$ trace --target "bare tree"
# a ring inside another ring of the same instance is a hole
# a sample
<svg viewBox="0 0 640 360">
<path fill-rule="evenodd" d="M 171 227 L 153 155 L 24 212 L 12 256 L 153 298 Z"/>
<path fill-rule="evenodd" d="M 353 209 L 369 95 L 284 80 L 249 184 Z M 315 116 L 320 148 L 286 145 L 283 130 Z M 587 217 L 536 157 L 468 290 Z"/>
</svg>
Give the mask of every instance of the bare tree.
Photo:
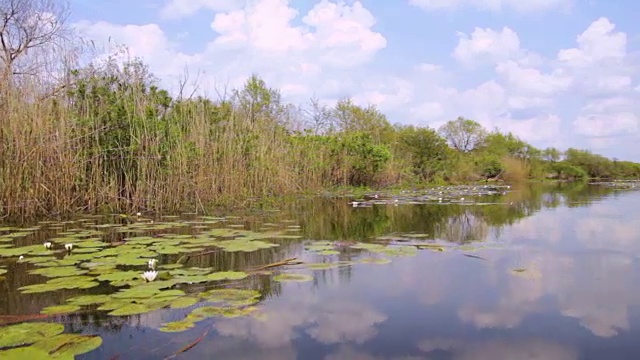
<svg viewBox="0 0 640 360">
<path fill-rule="evenodd" d="M 332 126 L 333 115 L 331 109 L 325 105 L 321 104 L 319 99 L 315 98 L 311 98 L 309 102 L 309 109 L 306 109 L 305 113 L 306 125 L 307 129 L 310 130 L 312 134 L 317 135 L 331 130 Z"/>
<path fill-rule="evenodd" d="M 486 131 L 480 124 L 472 120 L 466 119 L 462 117 L 458 117 L 456 120 L 449 121 L 446 124 L 439 128 L 439 133 L 450 143 L 452 147 L 462 152 L 468 152 L 473 150 L 482 145 L 486 137 Z"/>
<path fill-rule="evenodd" d="M 20 75 L 28 75 L 35 76 L 47 63 L 46 54 L 56 53 L 69 40 L 71 33 L 66 23 L 69 13 L 67 4 L 62 1 L 54 0 L 0 0 L 0 65 L 3 71 L 3 80 L 8 80 Z"/>
</svg>

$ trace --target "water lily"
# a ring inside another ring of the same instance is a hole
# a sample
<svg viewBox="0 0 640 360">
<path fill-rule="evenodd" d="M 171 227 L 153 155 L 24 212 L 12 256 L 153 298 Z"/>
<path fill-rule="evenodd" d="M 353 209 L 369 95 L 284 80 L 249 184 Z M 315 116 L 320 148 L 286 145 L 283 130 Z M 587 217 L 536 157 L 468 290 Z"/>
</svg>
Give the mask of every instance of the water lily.
<svg viewBox="0 0 640 360">
<path fill-rule="evenodd" d="M 137 212 L 136 216 L 139 217 L 143 216 L 142 215 L 142 213 L 141 212 Z"/>
<path fill-rule="evenodd" d="M 157 277 L 158 273 L 157 271 L 146 271 L 142 274 L 142 278 L 149 282 L 153 281 Z"/>
<path fill-rule="evenodd" d="M 46 249 L 51 249 L 53 245 L 51 242 L 48 241 L 43 244 Z"/>
<path fill-rule="evenodd" d="M 152 259 L 148 261 L 148 265 L 150 269 L 155 269 L 156 266 L 158 261 L 156 260 L 158 259 Z"/>
<path fill-rule="evenodd" d="M 24 256 L 22 255 L 20 255 L 18 259 L 20 261 L 24 259 Z"/>
<path fill-rule="evenodd" d="M 70 252 L 73 248 L 74 245 L 72 243 L 68 243 L 64 245 L 65 249 Z"/>
</svg>

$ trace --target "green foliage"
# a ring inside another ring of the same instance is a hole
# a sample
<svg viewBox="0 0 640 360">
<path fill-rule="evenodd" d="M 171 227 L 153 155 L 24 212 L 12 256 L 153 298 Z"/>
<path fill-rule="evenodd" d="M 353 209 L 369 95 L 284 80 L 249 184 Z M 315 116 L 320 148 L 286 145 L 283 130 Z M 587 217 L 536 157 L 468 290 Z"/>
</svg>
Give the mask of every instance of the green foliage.
<svg viewBox="0 0 640 360">
<path fill-rule="evenodd" d="M 496 155 L 490 154 L 486 154 L 479 159 L 477 164 L 481 175 L 488 178 L 492 178 L 496 177 L 501 174 L 504 170 L 503 165 L 500 160 Z"/>
<path fill-rule="evenodd" d="M 252 75 L 240 89 L 231 90 L 228 98 L 214 100 L 199 96 L 186 98 L 178 93 L 175 98 L 162 88 L 143 62 L 136 59 L 124 63 L 111 59 L 102 63 L 69 71 L 63 93 L 41 101 L 28 100 L 20 93 L 14 94 L 12 106 L 19 110 L 7 113 L 1 131 L 10 141 L 0 142 L 0 216 L 16 218 L 87 211 L 135 212 L 142 208 L 162 212 L 175 212 L 243 202 L 248 198 L 280 196 L 315 191 L 334 186 L 357 186 L 378 187 L 474 181 L 494 177 L 505 180 L 547 176 L 565 178 L 593 177 L 602 178 L 640 178 L 640 164 L 609 159 L 584 150 L 570 149 L 564 154 L 554 148 L 539 150 L 511 133 L 488 132 L 476 121 L 460 117 L 447 123 L 436 131 L 427 127 L 392 125 L 384 114 L 373 105 L 362 106 L 349 99 L 342 99 L 333 106 L 323 105 L 313 99 L 308 111 L 283 102 L 280 91 L 269 87 L 258 75 Z M 46 255 L 42 247 L 0 249 L 0 256 Z M 190 251 L 178 246 L 167 246 L 153 251 L 163 255 Z M 120 256 L 117 265 L 139 265 L 143 260 L 134 256 Z M 258 243 L 231 243 L 240 251 L 251 251 Z M 65 270 L 82 276 L 82 271 L 67 269 L 57 273 L 34 272 L 50 277 L 66 275 Z M 92 248 L 77 249 L 76 256 L 99 251 Z M 53 260 L 32 259 L 24 261 L 58 264 Z M 53 281 L 46 288 L 65 287 Z"/>
<path fill-rule="evenodd" d="M 423 181 L 433 181 L 436 177 L 444 175 L 449 160 L 451 156 L 451 149 L 447 146 L 446 141 L 437 134 L 433 129 L 427 128 L 420 128 L 412 126 L 407 126 L 403 127 L 398 127 L 398 137 L 400 145 L 399 153 L 407 154 L 410 158 L 413 173 Z"/>
</svg>

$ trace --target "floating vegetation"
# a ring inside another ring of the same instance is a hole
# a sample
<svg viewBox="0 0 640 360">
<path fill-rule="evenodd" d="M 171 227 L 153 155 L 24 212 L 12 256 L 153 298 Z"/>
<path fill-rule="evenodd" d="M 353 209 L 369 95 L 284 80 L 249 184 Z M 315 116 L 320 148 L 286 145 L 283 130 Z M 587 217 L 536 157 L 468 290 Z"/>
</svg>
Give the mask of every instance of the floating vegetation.
<svg viewBox="0 0 640 360">
<path fill-rule="evenodd" d="M 359 263 L 370 264 L 378 264 L 380 265 L 387 264 L 391 263 L 391 260 L 387 258 L 380 258 L 368 257 L 366 258 L 360 259 Z"/>
<path fill-rule="evenodd" d="M 512 188 L 507 185 L 458 185 L 456 186 L 445 186 L 437 187 L 421 190 L 416 190 L 410 191 L 406 190 L 393 193 L 376 193 L 364 194 L 357 196 L 353 194 L 346 194 L 345 197 L 351 199 L 350 203 L 354 208 L 371 207 L 375 205 L 389 205 L 424 204 L 457 204 L 461 205 L 480 204 L 479 199 L 483 197 L 501 195 L 506 195 Z"/>
<path fill-rule="evenodd" d="M 313 277 L 308 275 L 300 274 L 285 273 L 277 275 L 272 278 L 276 281 L 283 282 L 305 282 L 312 281 Z"/>
<path fill-rule="evenodd" d="M 45 308 L 41 310 L 41 314 L 60 314 L 76 312 L 82 308 L 78 305 L 74 305 L 70 304 L 71 305 L 62 305 L 50 306 Z"/>
<path fill-rule="evenodd" d="M 32 344 L 38 341 L 58 335 L 64 331 L 64 325 L 56 323 L 36 322 L 31 323 L 23 323 L 0 328 L 0 332 L 3 336 L 0 336 L 0 348 L 13 347 Z"/>
<path fill-rule="evenodd" d="M 386 257 L 413 255 L 417 247 L 363 243 L 353 244 L 351 248 L 376 253 L 381 256 L 339 262 L 334 255 L 349 254 L 349 243 L 318 241 L 306 243 L 305 251 L 315 256 L 315 261 L 306 264 L 294 257 L 264 265 L 244 261 L 248 253 L 263 251 L 270 256 L 283 240 L 302 238 L 302 227 L 292 222 L 266 223 L 257 226 L 239 219 L 231 224 L 227 218 L 199 217 L 185 221 L 177 217 L 163 217 L 163 221 L 155 222 L 136 216 L 114 215 L 115 223 L 97 224 L 91 219 L 62 222 L 42 222 L 41 226 L 28 229 L 0 227 L 0 259 L 17 267 L 0 268 L 0 275 L 13 280 L 16 270 L 29 275 L 16 282 L 22 295 L 52 293 L 47 299 L 58 299 L 59 303 L 48 303 L 29 319 L 60 318 L 54 315 L 99 312 L 114 317 L 128 317 L 165 309 L 187 309 L 185 318 L 161 324 L 159 331 L 174 333 L 192 329 L 198 321 L 216 317 L 226 317 L 261 316 L 257 306 L 264 297 L 259 291 L 244 288 L 253 283 L 249 277 L 268 277 L 277 282 L 310 282 L 313 276 L 276 270 L 297 265 L 311 271 L 329 270 L 358 263 L 385 264 L 392 261 Z M 0 358 L 71 358 L 99 347 L 102 342 L 101 337 L 66 333 L 62 324 L 41 322 L 0 327 Z M 234 258 L 222 268 L 205 266 L 211 262 L 205 256 Z M 247 228 L 265 229 L 259 232 Z"/>
</svg>

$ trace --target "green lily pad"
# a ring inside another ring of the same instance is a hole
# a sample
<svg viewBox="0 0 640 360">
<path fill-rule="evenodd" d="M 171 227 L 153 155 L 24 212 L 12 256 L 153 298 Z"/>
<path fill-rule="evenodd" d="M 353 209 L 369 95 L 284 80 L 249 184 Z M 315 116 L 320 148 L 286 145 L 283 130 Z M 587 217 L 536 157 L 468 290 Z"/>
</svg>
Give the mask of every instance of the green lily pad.
<svg viewBox="0 0 640 360">
<path fill-rule="evenodd" d="M 60 314 L 69 313 L 77 311 L 81 309 L 81 307 L 77 305 L 58 305 L 56 306 L 50 306 L 45 308 L 41 310 L 41 314 Z"/>
<path fill-rule="evenodd" d="M 23 347 L 0 351 L 0 359 L 30 359 L 47 360 L 51 359 L 60 360 L 64 359 L 67 360 L 73 360 L 73 357 L 61 358 L 57 357 L 55 358 L 48 353 L 44 350 L 31 346 L 27 347 Z"/>
<path fill-rule="evenodd" d="M 389 256 L 414 256 L 417 254 L 417 250 L 415 247 L 411 246 L 396 246 L 392 247 L 388 247 L 383 250 L 377 251 L 376 252 L 382 253 Z"/>
<path fill-rule="evenodd" d="M 30 323 L 23 323 L 0 328 L 0 348 L 5 347 L 11 347 L 31 344 L 43 339 L 51 337 L 61 333 L 64 331 L 64 325 L 57 323 L 35 322 Z"/>
<path fill-rule="evenodd" d="M 107 314 L 114 316 L 128 316 L 142 314 L 150 312 L 156 309 L 154 309 L 145 304 L 132 303 L 128 303 L 128 304 L 113 310 Z"/>
<path fill-rule="evenodd" d="M 356 244 L 349 246 L 354 249 L 358 249 L 365 250 L 373 252 L 383 251 L 386 247 L 386 246 L 379 244 L 363 243 L 360 243 Z"/>
<path fill-rule="evenodd" d="M 248 274 L 244 272 L 229 271 L 225 271 L 227 272 L 215 272 L 211 274 L 207 275 L 207 278 L 212 281 L 227 280 L 238 280 L 246 278 Z"/>
<path fill-rule="evenodd" d="M 314 270 L 325 270 L 335 268 L 339 266 L 339 264 L 333 263 L 310 263 L 312 264 L 307 264 L 307 268 Z"/>
<path fill-rule="evenodd" d="M 232 308 L 209 306 L 204 307 L 200 307 L 195 309 L 187 316 L 187 320 L 199 321 L 203 320 L 207 318 L 218 317 L 223 317 L 232 318 L 246 316 L 250 314 L 257 309 L 253 307 L 239 308 Z"/>
<path fill-rule="evenodd" d="M 0 275 L 3 275 L 7 273 L 8 271 L 5 269 L 0 269 Z"/>
<path fill-rule="evenodd" d="M 68 299 L 67 300 L 68 303 L 73 305 L 84 306 L 90 305 L 101 304 L 108 302 L 112 298 L 108 295 L 83 295 Z"/>
<path fill-rule="evenodd" d="M 60 334 L 55 336 L 46 338 L 35 343 L 32 347 L 43 350 L 48 354 L 55 358 L 72 358 L 78 355 L 86 353 L 96 349 L 102 345 L 102 339 L 98 336 L 71 334 Z"/>
<path fill-rule="evenodd" d="M 368 258 L 364 258 L 360 260 L 361 263 L 370 264 L 387 264 L 393 262 L 389 259 L 385 258 L 374 258 L 370 257 Z"/>
<path fill-rule="evenodd" d="M 261 295 L 259 291 L 248 289 L 222 288 L 224 289 L 214 289 L 201 293 L 200 297 L 211 303 L 217 303 L 229 306 L 242 306 L 254 304 L 258 302 Z"/>
<path fill-rule="evenodd" d="M 171 302 L 170 307 L 173 309 L 178 309 L 187 308 L 194 305 L 198 302 L 198 298 L 185 296 L 186 297 L 181 297 Z"/>
<path fill-rule="evenodd" d="M 188 321 L 184 320 L 186 321 L 178 321 L 166 323 L 159 329 L 159 331 L 172 333 L 173 332 L 182 332 L 194 327 L 196 325 L 192 322 Z"/>
<path fill-rule="evenodd" d="M 87 270 L 81 270 L 76 267 L 72 266 L 64 266 L 62 267 L 50 267 L 35 269 L 28 272 L 31 274 L 35 274 L 51 278 L 62 277 L 75 276 L 84 274 L 88 272 Z"/>
<path fill-rule="evenodd" d="M 118 272 L 114 272 L 98 276 L 96 280 L 100 281 L 119 282 L 140 279 L 140 271 L 119 271 Z"/>
<path fill-rule="evenodd" d="M 47 283 L 24 286 L 18 289 L 24 294 L 37 293 L 67 289 L 88 289 L 99 285 L 99 283 L 94 281 L 92 277 L 84 276 L 74 276 L 50 279 Z"/>
<path fill-rule="evenodd" d="M 317 254 L 325 256 L 335 255 L 339 255 L 340 253 L 339 251 L 335 250 L 325 250 L 317 252 Z"/>
<path fill-rule="evenodd" d="M 282 274 L 276 275 L 273 279 L 273 280 L 281 282 L 305 282 L 312 281 L 313 277 L 308 275 L 300 274 L 296 274 L 284 273 Z"/>
<path fill-rule="evenodd" d="M 266 249 L 279 246 L 278 244 L 270 243 L 262 241 L 256 240 L 236 239 L 238 240 L 231 240 L 221 241 L 213 244 L 216 246 L 221 247 L 223 251 L 230 252 L 250 252 L 257 251 L 262 249 Z"/>
</svg>

